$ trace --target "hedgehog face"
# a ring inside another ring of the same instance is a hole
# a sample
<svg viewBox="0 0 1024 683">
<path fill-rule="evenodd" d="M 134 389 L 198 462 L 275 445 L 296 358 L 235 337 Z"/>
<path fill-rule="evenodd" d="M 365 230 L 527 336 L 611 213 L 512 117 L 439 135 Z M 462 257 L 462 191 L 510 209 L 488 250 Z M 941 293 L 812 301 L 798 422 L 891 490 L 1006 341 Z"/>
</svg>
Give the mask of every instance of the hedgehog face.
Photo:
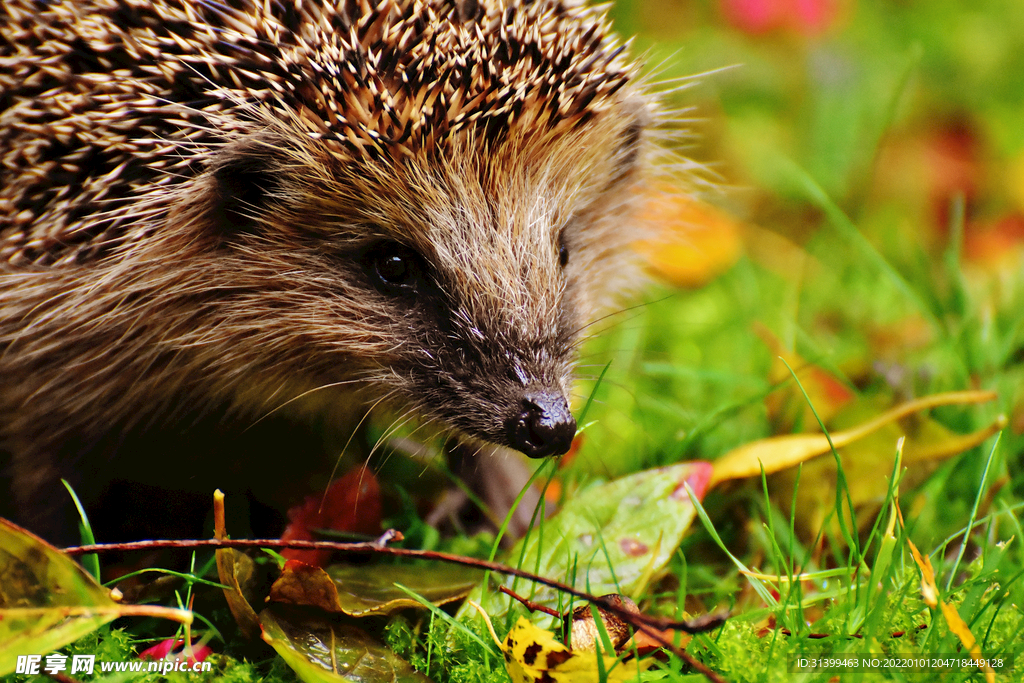
<svg viewBox="0 0 1024 683">
<path fill-rule="evenodd" d="M 362 377 L 371 392 L 467 435 L 512 447 L 534 457 L 566 452 L 577 428 L 569 407 L 575 351 L 593 314 L 630 274 L 630 213 L 635 197 L 645 112 L 624 100 L 619 115 L 596 119 L 571 135 L 532 137 L 514 129 L 512 142 L 480 151 L 481 140 L 466 136 L 444 155 L 431 154 L 404 162 L 339 164 L 308 141 L 250 144 L 228 151 L 212 175 L 218 188 L 209 231 L 226 236 L 217 249 L 215 269 L 257 278 L 263 302 L 274 300 L 273 319 L 265 304 L 229 295 L 222 302 L 217 317 L 243 322 L 235 328 L 248 331 L 225 345 L 243 349 L 262 366 L 261 379 L 271 389 L 278 376 L 306 376 L 306 385 L 322 386 Z M 289 348 L 301 351 L 282 359 L 274 337 L 292 338 Z M 321 173 L 308 173 L 313 158 Z"/>
<path fill-rule="evenodd" d="M 575 341 L 582 323 L 576 295 L 581 286 L 575 267 L 570 270 L 569 215 L 563 202 L 551 202 L 552 195 L 566 190 L 541 180 L 530 189 L 521 163 L 505 167 L 501 186 L 482 184 L 477 168 L 466 178 L 465 169 L 435 168 L 429 180 L 405 185 L 408 192 L 420 189 L 412 205 L 420 207 L 419 214 L 400 217 L 391 238 L 375 242 L 362 258 L 380 310 L 389 311 L 398 324 L 387 325 L 387 337 L 402 339 L 401 351 L 384 361 L 400 380 L 392 383 L 419 411 L 473 436 L 513 447 L 535 457 L 566 452 L 577 427 L 568 406 Z"/>
<path fill-rule="evenodd" d="M 369 266 L 378 283 L 388 278 L 394 258 L 405 262 L 404 249 L 409 248 L 411 268 L 400 270 L 416 284 L 397 293 L 389 283 L 379 287 L 382 307 L 413 305 L 419 325 L 392 328 L 395 335 L 404 335 L 413 352 L 388 362 L 407 379 L 402 394 L 422 411 L 474 436 L 512 447 L 534 457 L 566 452 L 577 427 L 569 409 L 574 361 L 579 340 L 601 297 L 623 275 L 631 230 L 624 229 L 635 172 L 619 142 L 627 135 L 625 127 L 613 130 L 604 122 L 583 133 L 536 148 L 514 145 L 510 149 L 460 156 L 489 162 L 455 167 L 421 164 L 403 186 L 416 193 L 419 220 L 393 237 L 404 247 L 370 252 Z M 416 220 L 415 209 L 404 220 Z"/>
<path fill-rule="evenodd" d="M 577 427 L 567 404 L 577 321 L 575 313 L 563 307 L 567 278 L 549 268 L 533 264 L 529 271 L 513 261 L 517 255 L 492 243 L 481 253 L 477 233 L 502 229 L 492 225 L 471 225 L 464 216 L 462 224 L 433 224 L 429 233 L 445 232 L 449 242 L 463 242 L 464 249 L 454 254 L 435 247 L 424 251 L 428 257 L 396 240 L 379 240 L 361 257 L 368 282 L 376 291 L 367 295 L 393 319 L 381 331 L 402 349 L 381 360 L 397 379 L 388 383 L 421 412 L 474 437 L 510 446 L 536 458 L 567 451 Z M 545 238 L 538 260 L 547 258 L 561 266 L 559 257 Z M 516 273 L 508 274 L 508 265 L 514 266 Z"/>
<path fill-rule="evenodd" d="M 273 117 L 261 119 L 261 131 L 213 158 L 223 219 L 242 230 L 246 253 L 266 258 L 279 235 L 276 270 L 290 273 L 279 296 L 289 303 L 289 331 L 312 341 L 300 367 L 313 386 L 347 381 L 358 374 L 373 392 L 469 435 L 516 448 L 534 457 L 567 451 L 576 428 L 569 407 L 573 361 L 584 328 L 607 296 L 635 274 L 625 263 L 634 234 L 629 217 L 649 119 L 646 98 L 630 89 L 632 69 L 598 11 L 556 2 L 528 4 L 415 3 L 387 6 L 355 22 L 370 35 L 411 36 L 402 50 L 377 46 L 366 36 L 340 33 L 311 37 L 318 49 L 294 66 L 307 76 L 300 84 L 286 74 L 271 101 L 283 104 Z M 415 17 L 435 5 L 438 13 L 425 31 Z M 309 250 L 294 251 L 295 242 L 308 242 Z M 267 358 L 268 367 L 280 368 L 280 358 Z"/>
</svg>

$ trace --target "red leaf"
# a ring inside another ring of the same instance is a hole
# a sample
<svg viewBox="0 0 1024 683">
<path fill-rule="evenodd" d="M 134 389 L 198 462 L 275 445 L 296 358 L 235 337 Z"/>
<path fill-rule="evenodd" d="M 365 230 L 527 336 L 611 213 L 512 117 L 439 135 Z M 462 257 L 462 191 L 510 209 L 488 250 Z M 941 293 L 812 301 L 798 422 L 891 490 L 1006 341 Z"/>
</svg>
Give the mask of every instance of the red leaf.
<svg viewBox="0 0 1024 683">
<path fill-rule="evenodd" d="M 288 515 L 290 522 L 280 540 L 314 540 L 313 529 L 323 529 L 371 535 L 379 534 L 382 514 L 379 485 L 373 473 L 366 467 L 357 467 L 332 483 L 325 494 L 306 497 L 304 503 L 289 510 Z M 286 559 L 299 561 L 318 567 L 324 566 L 331 555 L 331 551 L 320 551 L 288 549 L 281 552 Z"/>
<path fill-rule="evenodd" d="M 184 645 L 184 640 L 172 638 L 163 641 L 145 650 L 139 654 L 139 659 L 158 661 L 170 658 L 176 661 L 182 661 L 185 657 L 184 647 L 181 651 L 175 652 L 176 648 Z M 206 645 L 193 645 L 189 652 L 187 660 L 189 664 L 204 661 L 206 657 L 213 653 L 212 649 Z"/>
</svg>

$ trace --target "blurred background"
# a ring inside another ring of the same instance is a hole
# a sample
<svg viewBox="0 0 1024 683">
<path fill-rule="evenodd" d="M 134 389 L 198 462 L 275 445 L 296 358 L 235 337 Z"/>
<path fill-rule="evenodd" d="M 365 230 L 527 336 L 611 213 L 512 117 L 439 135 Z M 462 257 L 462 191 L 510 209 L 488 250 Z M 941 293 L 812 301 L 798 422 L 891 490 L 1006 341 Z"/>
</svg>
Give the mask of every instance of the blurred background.
<svg viewBox="0 0 1024 683">
<path fill-rule="evenodd" d="M 821 419 L 833 430 L 855 424 L 909 398 L 945 391 L 981 388 L 998 391 L 998 401 L 981 407 L 938 409 L 929 416 L 905 421 L 843 456 L 850 477 L 891 471 L 896 438 L 903 433 L 937 447 L 1006 415 L 1009 421 L 993 463 L 997 490 L 1013 505 L 1023 497 L 1024 361 L 1024 9 L 1018 0 L 618 0 L 611 9 L 617 31 L 630 37 L 684 134 L 671 143 L 675 151 L 698 164 L 689 181 L 665 180 L 648 209 L 664 234 L 644 245 L 659 283 L 635 306 L 615 317 L 588 348 L 578 406 L 593 398 L 575 468 L 610 475 L 688 459 L 712 460 L 738 445 L 773 434 L 819 430 L 816 418 L 779 355 L 795 369 Z M 920 458 L 906 479 L 905 510 L 916 519 L 917 540 L 932 543 L 961 528 L 980 485 L 989 447 Z M 834 503 L 834 474 L 805 471 L 799 502 L 810 534 Z M 749 512 L 765 504 L 759 482 L 747 490 L 729 491 L 719 501 L 718 517 L 735 513 L 742 528 Z M 788 516 L 793 493 L 777 477 L 771 488 Z M 883 485 L 853 496 L 869 512 Z"/>
<path fill-rule="evenodd" d="M 814 231 L 813 216 L 790 215 L 800 202 L 777 167 L 781 156 L 797 163 L 842 207 L 874 223 L 891 203 L 911 203 L 933 230 L 931 246 L 940 246 L 948 225 L 949 199 L 958 193 L 965 197 L 969 221 L 986 226 L 1020 214 L 1024 203 L 1024 8 L 1012 0 L 981 0 L 969 3 L 946 0 L 621 0 L 612 8 L 617 28 L 623 35 L 636 35 L 637 52 L 644 54 L 657 82 L 703 73 L 692 91 L 672 98 L 673 105 L 691 105 L 697 136 L 690 155 L 711 165 L 723 184 L 737 188 L 730 198 L 753 219 L 785 228 L 797 237 Z"/>
</svg>

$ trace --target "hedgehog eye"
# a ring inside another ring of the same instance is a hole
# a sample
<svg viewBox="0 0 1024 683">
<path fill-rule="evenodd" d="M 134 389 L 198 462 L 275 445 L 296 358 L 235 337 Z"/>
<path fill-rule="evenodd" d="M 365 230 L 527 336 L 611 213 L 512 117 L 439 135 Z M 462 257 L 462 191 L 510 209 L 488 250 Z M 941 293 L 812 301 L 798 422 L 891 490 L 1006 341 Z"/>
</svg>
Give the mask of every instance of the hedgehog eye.
<svg viewBox="0 0 1024 683">
<path fill-rule="evenodd" d="M 560 246 L 558 255 L 560 267 L 564 268 L 567 266 L 569 259 L 569 251 L 567 246 L 563 242 Z"/>
<path fill-rule="evenodd" d="M 389 241 L 378 244 L 367 253 L 366 264 L 369 274 L 375 285 L 382 291 L 389 294 L 397 294 L 414 292 L 420 288 L 426 269 L 424 260 L 417 252 L 399 243 Z"/>
</svg>

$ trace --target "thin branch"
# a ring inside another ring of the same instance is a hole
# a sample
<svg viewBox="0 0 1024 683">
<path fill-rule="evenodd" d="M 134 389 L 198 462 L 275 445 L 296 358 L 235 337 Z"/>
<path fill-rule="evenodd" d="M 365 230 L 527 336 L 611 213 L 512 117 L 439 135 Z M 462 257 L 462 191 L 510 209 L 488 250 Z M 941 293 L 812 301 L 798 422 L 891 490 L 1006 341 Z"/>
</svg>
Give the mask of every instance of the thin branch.
<svg viewBox="0 0 1024 683">
<path fill-rule="evenodd" d="M 120 543 L 86 545 L 66 548 L 64 552 L 72 556 L 94 553 L 145 551 L 157 549 L 176 549 L 193 550 L 202 548 L 247 550 L 264 548 L 285 549 L 331 550 L 348 554 L 375 554 L 438 561 L 497 572 L 538 583 L 594 604 L 618 616 L 638 629 L 645 627 L 660 630 L 674 629 L 690 633 L 700 633 L 712 630 L 724 623 L 726 614 L 707 615 L 691 620 L 676 620 L 629 612 L 606 598 L 592 595 L 561 582 L 495 562 L 435 551 L 389 547 L 385 544 L 392 540 L 399 541 L 403 539 L 401 532 L 390 530 L 379 539 L 366 542 L 347 542 L 264 539 L 251 540 L 239 539 L 152 540 Z"/>
</svg>

